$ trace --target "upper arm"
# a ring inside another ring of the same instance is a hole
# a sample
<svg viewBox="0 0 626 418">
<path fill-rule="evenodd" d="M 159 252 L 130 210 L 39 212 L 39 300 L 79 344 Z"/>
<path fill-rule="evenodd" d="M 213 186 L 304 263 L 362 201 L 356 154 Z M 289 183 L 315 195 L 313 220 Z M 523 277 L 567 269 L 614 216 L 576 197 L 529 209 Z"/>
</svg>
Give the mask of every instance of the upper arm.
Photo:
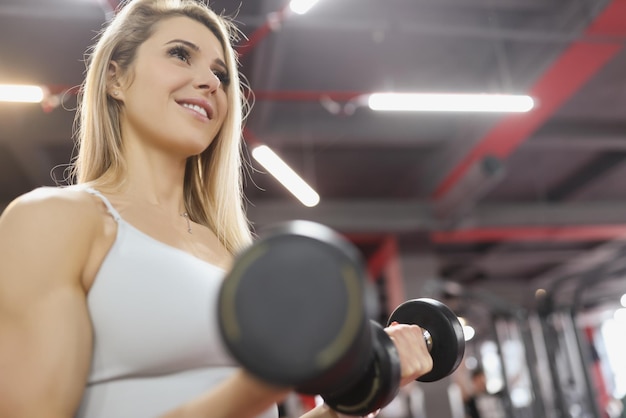
<svg viewBox="0 0 626 418">
<path fill-rule="evenodd" d="M 88 254 L 94 228 L 93 216 L 87 209 L 85 198 L 78 198 L 64 193 L 44 196 L 32 193 L 13 202 L 0 217 L 0 391 L 0 416 L 23 417 L 37 416 L 42 417 L 71 417 L 81 397 L 91 358 L 91 327 L 86 304 L 86 296 L 81 284 L 81 274 Z"/>
</svg>

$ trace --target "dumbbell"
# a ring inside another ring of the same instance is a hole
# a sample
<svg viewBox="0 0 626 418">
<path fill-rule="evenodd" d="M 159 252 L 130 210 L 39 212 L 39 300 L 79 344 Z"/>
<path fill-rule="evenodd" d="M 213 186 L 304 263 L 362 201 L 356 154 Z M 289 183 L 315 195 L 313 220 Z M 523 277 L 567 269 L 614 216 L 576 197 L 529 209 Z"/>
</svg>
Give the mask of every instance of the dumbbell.
<svg viewBox="0 0 626 418">
<path fill-rule="evenodd" d="M 353 383 L 334 393 L 326 393 L 320 394 L 327 405 L 338 412 L 349 415 L 365 415 L 386 406 L 398 394 L 401 373 L 399 357 L 392 340 L 380 326 L 372 321 L 372 327 L 377 330 L 373 335 L 374 339 L 372 356 L 368 368 L 357 377 Z M 422 328 L 426 345 L 433 360 L 433 369 L 416 380 L 424 382 L 430 382 L 442 379 L 456 370 L 464 355 L 465 341 L 462 326 L 457 317 L 446 305 L 433 299 L 422 298 L 407 301 L 398 306 L 389 317 L 387 325 L 391 325 L 393 322 L 418 325 Z"/>
<path fill-rule="evenodd" d="M 382 327 L 368 318 L 365 303 L 365 272 L 363 260 L 355 247 L 330 228 L 310 221 L 292 221 L 275 225 L 265 230 L 260 239 L 236 257 L 233 267 L 224 279 L 218 299 L 218 321 L 223 340 L 234 358 L 250 372 L 265 381 L 280 386 L 289 386 L 304 394 L 325 394 L 331 404 L 337 399 L 336 409 L 349 414 L 371 412 L 390 402 L 397 393 L 400 376 L 400 365 L 395 346 Z M 444 343 L 444 338 L 421 323 L 427 322 L 420 317 L 408 319 L 390 316 L 390 321 L 418 324 L 431 332 L 432 354 Z M 407 307 L 400 307 L 395 311 L 406 312 Z M 458 360 L 452 360 L 453 367 L 458 366 Z"/>
<path fill-rule="evenodd" d="M 364 263 L 358 250 L 338 233 L 319 223 L 298 220 L 274 224 L 262 230 L 254 243 L 236 256 L 232 269 L 225 276 L 218 298 L 218 321 L 223 341 L 235 360 L 252 374 L 267 382 L 278 386 L 297 387 L 299 392 L 309 394 L 338 390 L 352 381 L 352 371 L 367 368 L 372 341 L 365 300 Z"/>
<path fill-rule="evenodd" d="M 398 306 L 392 313 L 388 321 L 388 325 L 394 322 L 405 324 L 414 324 L 420 326 L 424 331 L 424 337 L 428 349 L 433 361 L 433 367 L 431 371 L 416 380 L 424 382 L 431 382 L 439 380 L 449 375 L 457 369 L 463 357 L 465 350 L 465 341 L 463 327 L 455 313 L 446 305 L 436 300 L 428 298 L 421 298 L 407 301 Z"/>
</svg>

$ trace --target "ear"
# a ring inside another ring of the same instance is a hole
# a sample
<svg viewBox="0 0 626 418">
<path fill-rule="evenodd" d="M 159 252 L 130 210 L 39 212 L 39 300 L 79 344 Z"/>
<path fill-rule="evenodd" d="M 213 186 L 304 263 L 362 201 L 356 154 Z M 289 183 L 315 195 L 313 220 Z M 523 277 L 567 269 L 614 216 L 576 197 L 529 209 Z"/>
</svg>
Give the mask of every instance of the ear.
<svg viewBox="0 0 626 418">
<path fill-rule="evenodd" d="M 121 77 L 121 71 L 118 63 L 114 61 L 110 61 L 107 71 L 107 94 L 117 100 L 123 101 L 124 93 L 122 88 Z"/>
</svg>

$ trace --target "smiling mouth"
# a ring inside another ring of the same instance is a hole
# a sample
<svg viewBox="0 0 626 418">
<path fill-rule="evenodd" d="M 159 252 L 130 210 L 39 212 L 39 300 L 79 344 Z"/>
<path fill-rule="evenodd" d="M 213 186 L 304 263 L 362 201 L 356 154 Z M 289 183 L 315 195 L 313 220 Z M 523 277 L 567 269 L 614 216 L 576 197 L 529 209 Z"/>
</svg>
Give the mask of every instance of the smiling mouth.
<svg viewBox="0 0 626 418">
<path fill-rule="evenodd" d="M 196 112 L 206 118 L 209 119 L 209 115 L 207 113 L 206 109 L 198 105 L 186 103 L 179 103 L 180 105 L 184 107 L 192 110 Z"/>
</svg>

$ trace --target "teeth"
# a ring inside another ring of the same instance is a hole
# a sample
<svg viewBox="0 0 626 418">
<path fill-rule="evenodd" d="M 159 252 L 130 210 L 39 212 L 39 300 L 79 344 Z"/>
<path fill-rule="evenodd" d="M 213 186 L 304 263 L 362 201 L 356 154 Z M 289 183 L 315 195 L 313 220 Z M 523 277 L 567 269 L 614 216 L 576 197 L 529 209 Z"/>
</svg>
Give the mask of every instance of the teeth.
<svg viewBox="0 0 626 418">
<path fill-rule="evenodd" d="M 186 103 L 182 103 L 182 106 L 185 107 L 189 108 L 201 114 L 205 117 L 208 117 L 205 109 L 197 105 L 193 104 Z"/>
</svg>

